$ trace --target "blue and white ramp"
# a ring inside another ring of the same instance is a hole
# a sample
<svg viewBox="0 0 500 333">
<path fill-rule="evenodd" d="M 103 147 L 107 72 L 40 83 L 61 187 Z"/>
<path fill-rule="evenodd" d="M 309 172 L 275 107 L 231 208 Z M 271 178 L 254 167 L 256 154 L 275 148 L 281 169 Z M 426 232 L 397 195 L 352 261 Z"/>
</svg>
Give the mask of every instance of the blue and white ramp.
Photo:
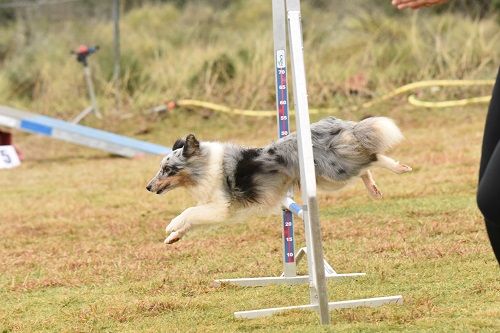
<svg viewBox="0 0 500 333">
<path fill-rule="evenodd" d="M 143 141 L 80 125 L 74 124 L 53 118 L 15 109 L 4 106 L 0 106 L 0 126 L 13 128 L 28 132 L 42 135 L 84 146 L 105 151 L 114 154 L 126 157 L 134 157 L 146 154 L 163 155 L 171 151 L 171 149 L 163 146 Z"/>
</svg>

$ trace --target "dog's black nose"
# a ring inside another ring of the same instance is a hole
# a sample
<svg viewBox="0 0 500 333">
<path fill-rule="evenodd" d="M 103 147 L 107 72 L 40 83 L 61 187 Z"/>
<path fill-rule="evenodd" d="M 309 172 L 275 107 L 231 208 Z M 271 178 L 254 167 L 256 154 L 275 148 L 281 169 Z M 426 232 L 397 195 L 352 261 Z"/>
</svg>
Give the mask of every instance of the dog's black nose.
<svg viewBox="0 0 500 333">
<path fill-rule="evenodd" d="M 149 191 L 151 191 L 152 185 L 149 185 L 145 188 Z"/>
</svg>

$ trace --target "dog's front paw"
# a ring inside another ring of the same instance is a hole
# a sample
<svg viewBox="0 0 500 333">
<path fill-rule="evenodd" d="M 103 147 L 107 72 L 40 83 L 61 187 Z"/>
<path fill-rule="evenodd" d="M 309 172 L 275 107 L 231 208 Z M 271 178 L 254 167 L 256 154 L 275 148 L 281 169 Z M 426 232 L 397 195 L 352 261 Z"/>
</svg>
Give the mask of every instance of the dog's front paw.
<svg viewBox="0 0 500 333">
<path fill-rule="evenodd" d="M 182 228 L 185 224 L 186 223 L 184 218 L 180 215 L 171 220 L 171 222 L 167 225 L 166 229 L 166 233 L 168 234 L 178 230 Z"/>
<path fill-rule="evenodd" d="M 170 235 L 168 235 L 164 242 L 166 244 L 172 244 L 180 240 L 187 232 L 190 228 L 192 226 L 188 223 L 185 223 L 184 226 L 177 230 L 170 233 Z"/>
<path fill-rule="evenodd" d="M 397 167 L 396 172 L 400 174 L 412 171 L 412 169 L 411 167 L 404 164 L 402 164 L 398 162 L 398 166 Z"/>
<path fill-rule="evenodd" d="M 167 234 L 169 234 L 165 240 L 164 243 L 168 244 L 172 244 L 180 240 L 185 234 L 189 229 L 191 225 L 181 216 L 183 215 L 179 215 L 170 222 L 166 229 Z"/>
<path fill-rule="evenodd" d="M 172 244 L 180 240 L 181 237 L 178 232 L 174 232 L 170 234 L 164 241 L 165 244 Z"/>
</svg>

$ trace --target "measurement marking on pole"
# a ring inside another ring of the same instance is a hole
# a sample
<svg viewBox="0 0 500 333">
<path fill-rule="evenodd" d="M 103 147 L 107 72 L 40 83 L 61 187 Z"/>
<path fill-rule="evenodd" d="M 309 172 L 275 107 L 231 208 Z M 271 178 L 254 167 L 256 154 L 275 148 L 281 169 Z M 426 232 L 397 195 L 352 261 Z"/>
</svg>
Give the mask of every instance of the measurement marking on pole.
<svg viewBox="0 0 500 333">
<path fill-rule="evenodd" d="M 284 49 L 276 51 L 276 79 L 277 81 L 276 88 L 278 115 L 279 137 L 282 138 L 290 134 L 289 125 L 288 92 L 286 64 L 286 54 Z M 283 230 L 284 262 L 287 263 L 295 263 L 295 252 L 293 218 L 293 214 L 288 210 L 283 210 Z"/>
<path fill-rule="evenodd" d="M 288 210 L 283 210 L 283 225 L 284 247 L 284 259 L 286 263 L 295 263 L 294 236 L 293 224 L 292 221 L 293 217 L 292 213 Z"/>
<path fill-rule="evenodd" d="M 280 138 L 286 136 L 290 133 L 288 121 L 289 118 L 288 99 L 287 74 L 286 69 L 286 59 L 285 50 L 276 50 L 276 76 L 277 82 L 276 86 L 277 92 L 276 90 L 278 108 L 279 118 L 279 134 Z"/>
</svg>

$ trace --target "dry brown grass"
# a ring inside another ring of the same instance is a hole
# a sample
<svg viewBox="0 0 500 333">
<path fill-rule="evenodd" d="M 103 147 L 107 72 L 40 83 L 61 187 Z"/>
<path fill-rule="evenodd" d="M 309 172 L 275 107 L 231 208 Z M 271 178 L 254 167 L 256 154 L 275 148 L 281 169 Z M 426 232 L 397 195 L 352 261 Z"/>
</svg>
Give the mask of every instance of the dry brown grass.
<svg viewBox="0 0 500 333">
<path fill-rule="evenodd" d="M 275 217 L 251 218 L 243 223 L 218 225 L 195 229 L 185 240 L 168 247 L 162 244 L 164 225 L 191 202 L 183 191 L 157 197 L 144 191 L 145 183 L 157 167 L 158 157 L 131 160 L 112 158 L 100 153 L 30 136 L 18 136 L 17 141 L 29 158 L 20 168 L 2 173 L 0 199 L 3 208 L 0 214 L 2 241 L 0 248 L 0 285 L 3 301 L 0 307 L 0 323 L 5 331 L 232 331 L 318 331 L 316 315 L 298 312 L 255 321 L 233 320 L 231 312 L 238 310 L 307 302 L 307 287 L 276 287 L 253 289 L 229 287 L 216 288 L 211 284 L 214 278 L 271 275 L 279 274 L 281 263 L 280 225 Z M 414 167 L 414 173 L 398 176 L 376 170 L 375 175 L 385 194 L 383 202 L 370 200 L 360 182 L 339 193 L 321 193 L 320 198 L 325 254 L 339 272 L 365 271 L 370 274 L 366 278 L 329 284 L 331 299 L 342 299 L 402 293 L 406 304 L 372 309 L 341 310 L 332 313 L 335 330 L 356 331 L 404 330 L 417 331 L 495 331 L 499 324 L 498 272 L 474 198 L 482 125 L 484 114 L 479 108 L 437 112 L 397 107 L 390 112 L 374 111 L 392 116 L 401 124 L 407 139 L 392 155 Z M 239 141 L 258 145 L 268 142 L 274 136 L 274 121 L 264 120 L 230 123 L 224 115 L 200 121 L 196 115 L 189 115 L 192 130 L 205 139 L 236 137 Z M 166 145 L 185 130 L 170 127 L 175 118 L 166 120 L 149 134 L 150 139 L 158 135 Z M 229 125 L 223 130 L 215 131 L 221 121 Z M 300 244 L 303 238 L 303 231 L 298 226 L 297 235 Z M 253 133 L 247 142 L 239 133 Z"/>
</svg>

